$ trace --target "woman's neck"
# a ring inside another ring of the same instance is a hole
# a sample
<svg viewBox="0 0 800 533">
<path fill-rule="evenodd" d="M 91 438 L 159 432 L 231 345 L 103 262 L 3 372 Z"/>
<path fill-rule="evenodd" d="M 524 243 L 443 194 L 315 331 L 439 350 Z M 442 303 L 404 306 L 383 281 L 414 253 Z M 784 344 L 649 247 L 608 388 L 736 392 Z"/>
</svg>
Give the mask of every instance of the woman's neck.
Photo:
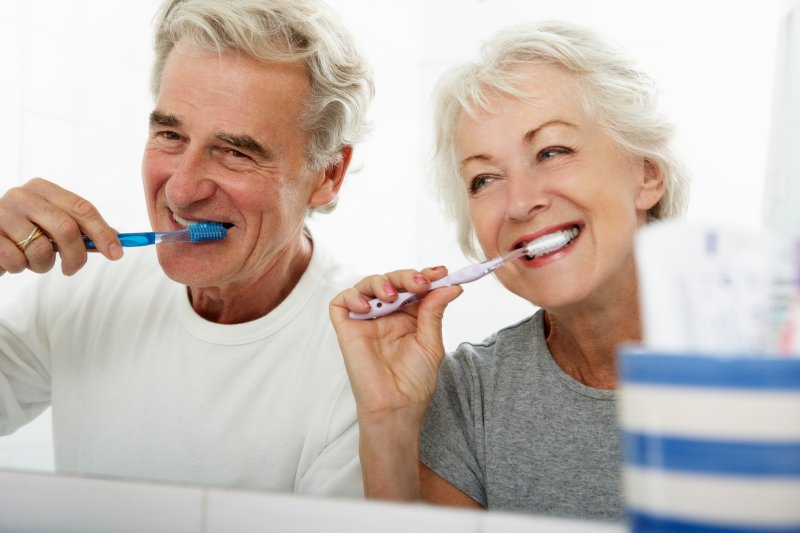
<svg viewBox="0 0 800 533">
<path fill-rule="evenodd" d="M 624 305 L 617 304 L 610 308 L 606 307 L 587 309 L 583 307 L 577 312 L 559 312 L 545 311 L 545 332 L 547 345 L 556 363 L 572 378 L 590 387 L 601 389 L 615 389 L 617 384 L 617 349 L 624 343 L 640 341 L 642 337 L 638 301 L 635 295 Z"/>
</svg>

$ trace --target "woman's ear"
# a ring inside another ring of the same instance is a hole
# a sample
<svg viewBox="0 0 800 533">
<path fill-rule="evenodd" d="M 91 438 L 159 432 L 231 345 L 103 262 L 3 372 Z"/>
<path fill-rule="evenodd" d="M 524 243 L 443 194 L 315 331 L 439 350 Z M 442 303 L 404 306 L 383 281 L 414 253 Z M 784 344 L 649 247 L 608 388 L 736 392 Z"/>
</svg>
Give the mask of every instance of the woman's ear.
<svg viewBox="0 0 800 533">
<path fill-rule="evenodd" d="M 341 148 L 339 161 L 331 165 L 323 171 L 323 175 L 320 182 L 312 193 L 309 203 L 310 206 L 319 207 L 327 205 L 334 201 L 342 185 L 352 157 L 352 146 L 348 145 Z"/>
<path fill-rule="evenodd" d="M 636 202 L 637 209 L 641 211 L 647 211 L 657 204 L 664 195 L 664 183 L 662 171 L 658 165 L 648 159 L 644 159 L 643 168 L 643 173 L 641 187 L 637 195 Z"/>
</svg>

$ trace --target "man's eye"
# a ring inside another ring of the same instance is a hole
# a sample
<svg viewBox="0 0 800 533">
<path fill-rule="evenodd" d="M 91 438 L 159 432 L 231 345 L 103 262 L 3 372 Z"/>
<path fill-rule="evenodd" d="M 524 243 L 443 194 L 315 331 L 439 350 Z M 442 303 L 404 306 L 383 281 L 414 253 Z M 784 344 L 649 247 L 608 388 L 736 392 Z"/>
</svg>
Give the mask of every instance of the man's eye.
<svg viewBox="0 0 800 533">
<path fill-rule="evenodd" d="M 218 156 L 223 164 L 232 169 L 238 169 L 251 168 L 255 161 L 250 155 L 231 147 L 224 147 L 218 150 Z"/>
<path fill-rule="evenodd" d="M 476 194 L 479 190 L 492 181 L 493 177 L 486 175 L 479 175 L 471 180 L 469 190 L 471 194 Z"/>
<path fill-rule="evenodd" d="M 173 131 L 163 131 L 156 134 L 159 136 L 167 140 L 180 140 L 180 134 L 177 133 Z"/>
</svg>

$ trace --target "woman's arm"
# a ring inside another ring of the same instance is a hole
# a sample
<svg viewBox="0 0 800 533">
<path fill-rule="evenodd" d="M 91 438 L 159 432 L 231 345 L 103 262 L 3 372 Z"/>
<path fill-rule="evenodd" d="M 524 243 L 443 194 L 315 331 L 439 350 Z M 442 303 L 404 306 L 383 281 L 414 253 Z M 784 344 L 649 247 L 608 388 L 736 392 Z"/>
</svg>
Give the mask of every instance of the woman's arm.
<svg viewBox="0 0 800 533">
<path fill-rule="evenodd" d="M 481 505 L 469 496 L 455 487 L 424 464 L 420 462 L 419 467 L 419 474 L 421 493 L 421 499 L 427 502 L 442 505 L 464 507 L 482 509 Z"/>
<path fill-rule="evenodd" d="M 419 428 L 410 419 L 411 426 L 405 416 L 394 417 L 387 415 L 367 418 L 359 415 L 359 429 L 360 433 L 359 450 L 365 496 L 369 498 L 399 501 L 418 501 L 421 497 L 419 472 L 416 467 L 419 461 L 418 452 Z"/>
<path fill-rule="evenodd" d="M 336 296 L 330 306 L 330 314 L 344 358 L 357 406 L 359 423 L 359 449 L 366 497 L 409 501 L 421 498 L 418 444 L 421 425 L 436 386 L 439 366 L 444 356 L 441 327 L 445 306 L 463 292 L 460 287 L 446 287 L 427 293 L 431 281 L 446 275 L 446 269 L 440 268 L 420 271 L 398 271 L 382 276 L 372 276 Z M 354 320 L 348 317 L 350 310 L 361 313 L 370 309 L 367 300 L 374 297 L 390 302 L 396 298 L 398 290 L 425 295 L 420 303 L 375 320 Z"/>
</svg>

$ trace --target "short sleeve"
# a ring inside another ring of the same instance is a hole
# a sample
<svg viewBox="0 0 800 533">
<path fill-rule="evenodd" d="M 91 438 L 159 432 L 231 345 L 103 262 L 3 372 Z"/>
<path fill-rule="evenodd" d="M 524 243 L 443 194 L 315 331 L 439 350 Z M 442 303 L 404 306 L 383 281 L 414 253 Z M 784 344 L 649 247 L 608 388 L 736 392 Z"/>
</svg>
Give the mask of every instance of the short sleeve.
<svg viewBox="0 0 800 533">
<path fill-rule="evenodd" d="M 468 355 L 470 345 L 462 345 L 455 353 L 446 357 L 441 365 L 437 387 L 423 425 L 420 440 L 420 460 L 441 477 L 485 507 L 487 507 L 484 468 L 483 413 L 479 382 L 474 368 Z"/>
</svg>

